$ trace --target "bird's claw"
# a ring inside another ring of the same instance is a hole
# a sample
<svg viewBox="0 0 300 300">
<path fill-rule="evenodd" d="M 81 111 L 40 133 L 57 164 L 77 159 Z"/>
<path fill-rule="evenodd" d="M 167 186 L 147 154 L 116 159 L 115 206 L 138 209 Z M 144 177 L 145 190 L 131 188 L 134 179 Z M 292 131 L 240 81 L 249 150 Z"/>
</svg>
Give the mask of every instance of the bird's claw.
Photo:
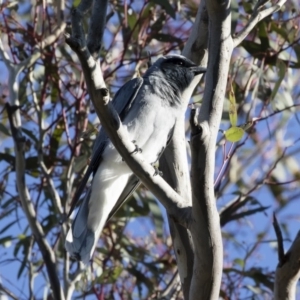
<svg viewBox="0 0 300 300">
<path fill-rule="evenodd" d="M 137 142 L 134 140 L 131 142 L 134 143 L 135 145 L 135 150 L 130 153 L 131 154 L 142 153 L 142 149 L 138 147 L 139 146 L 135 144 Z M 122 157 L 122 161 L 126 161 L 123 159 Z"/>
<path fill-rule="evenodd" d="M 158 169 L 158 167 L 154 166 L 153 166 L 155 171 L 153 175 L 153 176 L 157 176 L 158 175 L 162 177 L 163 176 L 163 172 Z"/>
<path fill-rule="evenodd" d="M 134 140 L 131 142 L 134 143 L 135 145 L 135 150 L 130 153 L 130 154 L 141 153 L 142 153 L 142 149 L 138 147 L 139 146 L 135 144 L 137 142 Z"/>
</svg>

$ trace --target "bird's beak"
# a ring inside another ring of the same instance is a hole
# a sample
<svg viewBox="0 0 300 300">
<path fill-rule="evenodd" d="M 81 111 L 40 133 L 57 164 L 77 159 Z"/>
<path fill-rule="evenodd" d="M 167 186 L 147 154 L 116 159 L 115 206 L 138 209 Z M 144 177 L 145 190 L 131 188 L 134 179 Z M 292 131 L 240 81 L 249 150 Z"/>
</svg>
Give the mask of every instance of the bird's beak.
<svg viewBox="0 0 300 300">
<path fill-rule="evenodd" d="M 201 67 L 197 66 L 194 66 L 189 68 L 195 75 L 198 75 L 206 72 L 206 68 Z"/>
</svg>

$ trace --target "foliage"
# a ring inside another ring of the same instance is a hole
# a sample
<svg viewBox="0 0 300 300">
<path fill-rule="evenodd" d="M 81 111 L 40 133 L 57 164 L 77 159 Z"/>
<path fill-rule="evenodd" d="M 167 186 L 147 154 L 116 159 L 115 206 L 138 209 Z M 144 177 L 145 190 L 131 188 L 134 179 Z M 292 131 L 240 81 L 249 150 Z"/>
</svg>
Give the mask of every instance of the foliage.
<svg viewBox="0 0 300 300">
<path fill-rule="evenodd" d="M 271 227 L 271 212 L 276 211 L 287 238 L 292 238 L 299 221 L 299 169 L 300 147 L 298 134 L 300 126 L 298 77 L 300 65 L 299 9 L 290 2 L 285 5 L 285 9 L 260 22 L 242 44 L 233 53 L 229 78 L 235 98 L 238 119 L 230 122 L 229 100 L 224 108 L 222 127 L 223 132 L 232 126 L 248 124 L 243 138 L 235 143 L 226 141 L 223 134 L 219 135 L 216 157 L 216 173 L 215 188 L 223 229 L 225 261 L 221 295 L 224 299 L 266 297 L 271 298 L 273 278 L 276 261 L 274 246 L 275 236 Z M 88 95 L 79 63 L 62 36 L 42 51 L 41 56 L 31 67 L 22 71 L 19 83 L 19 94 L 22 129 L 25 139 L 26 181 L 38 218 L 55 253 L 58 273 L 63 282 L 67 277 L 64 267 L 70 270 L 70 279 L 74 279 L 81 270 L 75 261 L 69 260 L 64 251 L 64 233 L 61 228 L 60 221 L 69 208 L 71 198 L 83 175 L 91 153 L 92 144 L 99 125 Z M 83 280 L 76 282 L 76 297 L 95 295 L 100 299 L 147 299 L 156 297 L 166 286 L 177 270 L 168 231 L 164 223 L 164 213 L 148 191 L 143 186 L 106 226 L 90 268 L 84 272 Z M 192 1 L 154 1 L 110 1 L 106 28 L 101 54 L 104 77 L 113 94 L 128 79 L 146 70 L 149 51 L 154 56 L 181 51 L 189 35 L 198 6 Z M 15 157 L 5 103 L 9 96 L 7 74 L 1 61 L 0 135 L 0 213 L 1 285 L 15 294 L 17 299 L 28 299 L 33 294 L 39 297 L 48 290 L 46 268 L 37 244 L 28 226 L 15 184 Z M 0 23 L 3 43 L 12 61 L 16 64 L 31 56 L 36 46 L 53 31 L 58 21 L 57 8 L 50 3 L 43 7 L 43 3 L 5 2 L 1 6 Z M 237 32 L 246 24 L 253 9 L 252 2 L 240 1 L 233 5 L 232 33 Z M 203 87 L 201 82 L 192 101 L 198 106 L 201 101 Z M 65 19 L 70 15 L 71 3 L 66 2 Z M 14 281 L 21 283 L 27 287 L 20 289 Z"/>
</svg>

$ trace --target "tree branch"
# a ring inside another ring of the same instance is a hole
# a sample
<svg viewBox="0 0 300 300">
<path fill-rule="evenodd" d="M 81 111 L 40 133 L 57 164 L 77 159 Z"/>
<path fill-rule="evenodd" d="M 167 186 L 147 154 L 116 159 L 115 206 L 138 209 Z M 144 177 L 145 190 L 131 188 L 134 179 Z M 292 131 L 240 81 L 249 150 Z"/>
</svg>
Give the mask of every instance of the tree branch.
<svg viewBox="0 0 300 300">
<path fill-rule="evenodd" d="M 282 233 L 276 217 L 275 213 L 273 213 L 273 225 L 276 235 L 278 246 L 278 254 L 279 266 L 281 266 L 284 264 L 285 260 L 284 250 L 283 241 Z"/>
<path fill-rule="evenodd" d="M 174 131 L 172 140 L 164 152 L 160 160 L 160 168 L 163 173 L 163 177 L 178 194 L 181 195 L 190 207 L 192 202 L 191 195 L 190 173 L 187 159 L 185 133 L 185 122 L 184 113 L 181 113 L 182 117 L 177 120 Z M 188 231 L 169 217 L 168 221 L 178 268 L 184 296 L 185 299 L 189 299 L 189 293 L 193 272 L 194 259 L 193 246 L 193 242 Z M 201 1 L 191 33 L 182 53 L 185 56 L 201 66 L 206 67 L 208 54 L 207 50 L 208 32 L 208 19 L 205 1 Z M 185 95 L 183 107 L 185 110 L 190 99 L 191 95 Z M 201 77 L 199 76 L 195 84 L 197 84 Z"/>
<path fill-rule="evenodd" d="M 192 167 L 191 171 L 193 198 L 192 224 L 190 228 L 194 243 L 195 255 L 195 260 L 190 294 L 194 297 L 189 299 L 218 299 L 219 295 L 222 271 L 223 251 L 219 215 L 216 206 L 214 191 L 215 146 L 222 113 L 226 87 L 226 79 L 228 75 L 229 64 L 233 46 L 231 36 L 231 22 L 230 1 L 207 1 L 207 7 L 209 22 L 209 42 L 208 47 L 209 57 L 204 96 L 200 112 L 198 118 L 192 118 L 191 127 L 191 139 Z M 194 122 L 195 119 L 199 121 Z"/>
<path fill-rule="evenodd" d="M 274 300 L 280 300 L 284 299 L 287 300 L 294 300 L 296 293 L 296 287 L 300 277 L 300 230 L 292 243 L 292 244 L 285 256 L 284 262 L 280 261 L 277 267 L 275 275 L 274 292 Z"/>
<path fill-rule="evenodd" d="M 12 293 L 12 292 L 2 285 L 1 281 L 0 283 L 0 291 L 4 293 L 4 294 L 8 296 L 12 299 L 15 300 L 19 300 L 19 297 L 18 297 Z M 3 294 L 1 293 L 0 293 L 0 297 L 1 299 Z"/>
<path fill-rule="evenodd" d="M 281 0 L 272 6 L 268 8 L 263 9 L 265 3 L 270 1 L 263 0 L 259 0 L 255 6 L 252 14 L 249 21 L 246 25 L 240 32 L 236 33 L 233 39 L 233 43 L 234 47 L 237 47 L 246 37 L 257 24 L 259 22 L 263 19 L 275 12 L 281 9 L 281 7 L 285 4 L 286 0 Z"/>
<path fill-rule="evenodd" d="M 47 270 L 53 294 L 56 299 L 64 299 L 64 297 L 56 271 L 56 263 L 55 254 L 46 240 L 42 227 L 37 218 L 36 212 L 33 203 L 32 203 L 28 189 L 26 185 L 25 174 L 25 166 L 24 147 L 25 139 L 22 134 L 21 126 L 16 124 L 16 120 L 20 119 L 19 106 L 12 106 L 8 103 L 6 103 L 6 107 L 13 138 L 15 151 L 16 165 L 16 182 L 21 203 L 32 232 L 38 245 L 44 260 Z M 14 84 L 11 81 L 10 84 Z"/>
<path fill-rule="evenodd" d="M 30 196 L 28 189 L 26 185 L 24 148 L 25 139 L 23 136 L 21 126 L 22 126 L 21 119 L 18 94 L 18 76 L 23 69 L 28 67 L 34 63 L 41 55 L 40 51 L 36 50 L 36 55 L 34 55 L 30 58 L 17 65 L 13 65 L 10 60 L 8 55 L 5 51 L 2 43 L 0 39 L 0 54 L 2 57 L 9 72 L 9 86 L 10 104 L 6 102 L 6 107 L 13 138 L 16 163 L 16 182 L 18 191 L 22 206 L 32 232 L 37 242 L 45 263 L 53 294 L 56 299 L 64 299 L 64 297 L 57 274 L 55 256 L 54 252 L 46 240 L 42 227 L 37 218 L 35 209 Z M 50 39 L 46 38 L 45 41 L 49 42 L 53 42 L 53 34 Z M 46 43 L 43 44 L 45 47 Z"/>
</svg>

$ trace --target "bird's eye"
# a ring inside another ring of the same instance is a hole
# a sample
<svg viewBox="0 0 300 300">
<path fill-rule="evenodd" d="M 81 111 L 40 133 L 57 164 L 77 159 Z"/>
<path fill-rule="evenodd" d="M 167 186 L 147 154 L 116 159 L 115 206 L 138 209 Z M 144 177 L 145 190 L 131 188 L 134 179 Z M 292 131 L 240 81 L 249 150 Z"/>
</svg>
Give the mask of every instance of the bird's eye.
<svg viewBox="0 0 300 300">
<path fill-rule="evenodd" d="M 182 66 L 183 65 L 183 61 L 179 60 L 175 60 L 173 63 L 176 65 L 178 65 Z"/>
</svg>

